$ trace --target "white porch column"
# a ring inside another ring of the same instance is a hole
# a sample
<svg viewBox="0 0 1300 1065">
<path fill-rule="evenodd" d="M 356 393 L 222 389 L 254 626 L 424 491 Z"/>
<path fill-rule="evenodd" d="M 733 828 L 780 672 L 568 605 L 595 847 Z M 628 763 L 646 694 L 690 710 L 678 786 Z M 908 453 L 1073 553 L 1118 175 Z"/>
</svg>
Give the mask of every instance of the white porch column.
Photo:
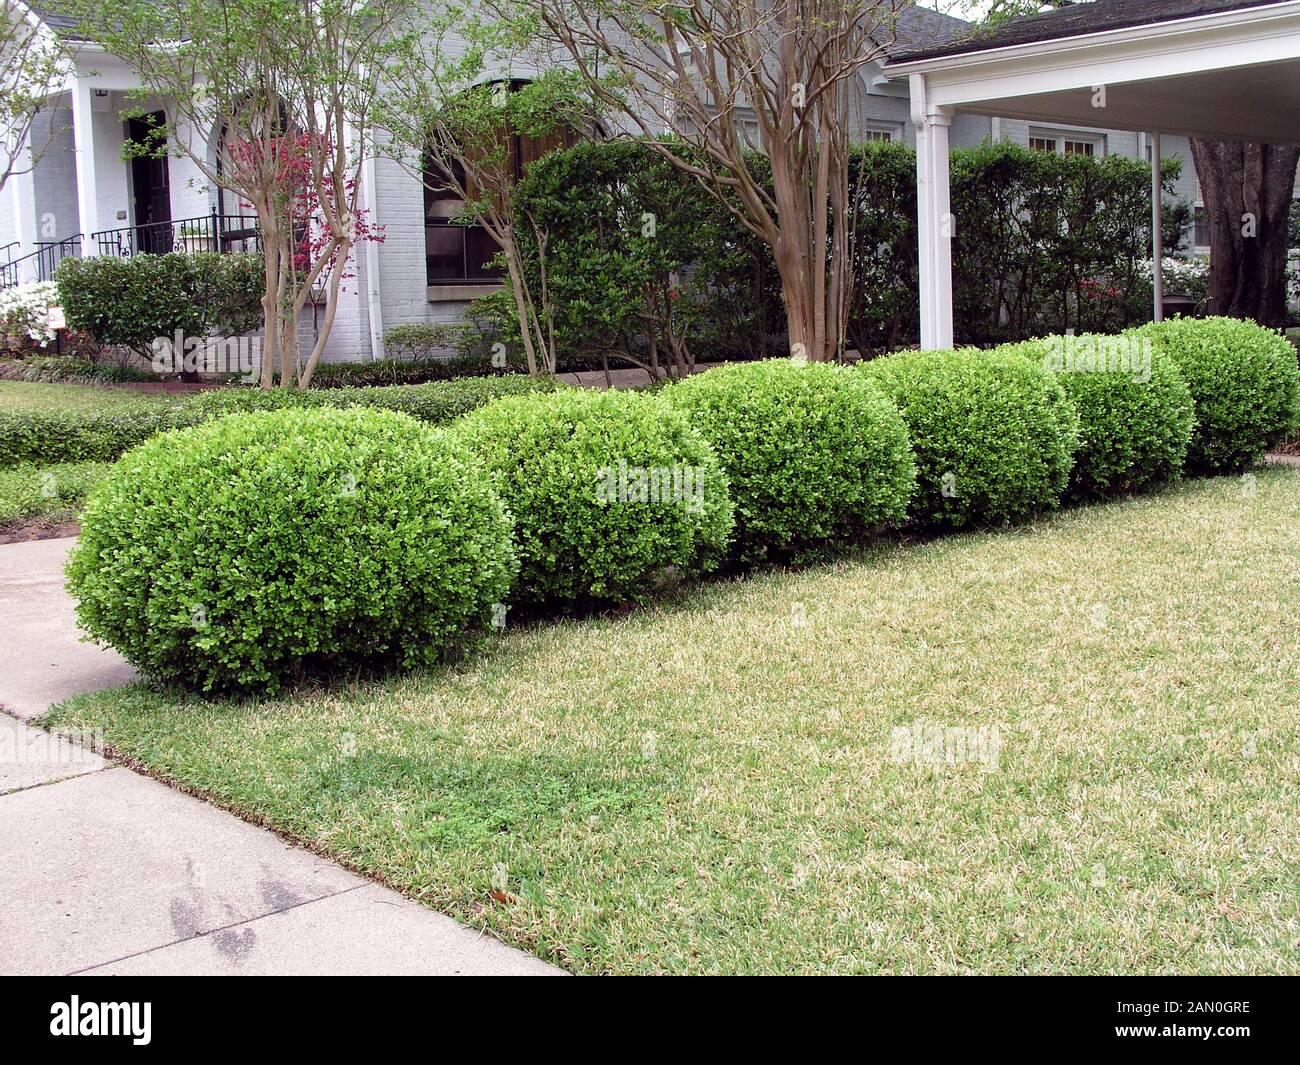
<svg viewBox="0 0 1300 1065">
<path fill-rule="evenodd" d="M 39 239 L 33 176 L 28 153 L 31 143 L 30 130 L 25 138 L 18 165 L 22 172 L 10 177 L 11 199 L 15 222 L 15 237 L 21 244 L 15 257 L 25 256 L 36 250 L 36 240 Z M 24 265 L 22 276 L 16 278 L 20 282 L 36 280 L 36 266 L 34 260 L 28 260 Z"/>
<path fill-rule="evenodd" d="M 97 214 L 97 177 L 93 130 L 93 87 L 85 76 L 76 76 L 72 81 L 73 128 L 76 152 L 76 176 L 80 231 L 82 235 L 82 255 L 87 258 L 95 253 L 92 233 L 100 229 Z"/>
<path fill-rule="evenodd" d="M 1152 214 L 1153 236 L 1153 283 L 1154 321 L 1158 323 L 1163 321 L 1163 268 L 1162 195 L 1161 133 L 1152 132 Z"/>
<path fill-rule="evenodd" d="M 950 200 L 949 128 L 952 120 L 951 110 L 927 104 L 924 75 L 913 75 L 910 80 L 912 114 L 917 140 L 917 193 L 920 306 L 920 338 L 922 350 L 949 349 L 953 344 L 952 252 L 953 221 Z"/>
</svg>

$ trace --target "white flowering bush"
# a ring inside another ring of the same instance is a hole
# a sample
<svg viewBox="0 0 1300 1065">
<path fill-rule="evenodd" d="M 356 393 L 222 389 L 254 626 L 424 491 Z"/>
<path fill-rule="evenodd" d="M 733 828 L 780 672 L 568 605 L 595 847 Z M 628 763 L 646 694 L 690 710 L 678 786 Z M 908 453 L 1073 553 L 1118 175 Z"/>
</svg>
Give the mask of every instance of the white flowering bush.
<svg viewBox="0 0 1300 1065">
<path fill-rule="evenodd" d="M 51 319 L 50 310 L 60 302 L 55 283 L 50 281 L 21 284 L 12 288 L 0 290 L 0 330 L 7 336 L 20 338 L 42 347 L 54 341 L 56 331 Z"/>
<path fill-rule="evenodd" d="M 1166 257 L 1162 259 L 1162 273 L 1165 293 L 1187 295 L 1194 299 L 1199 307 L 1203 307 L 1209 296 L 1210 263 L 1207 257 L 1196 257 L 1185 259 Z M 1149 282 L 1152 278 L 1152 260 L 1147 259 L 1141 263 L 1142 274 Z"/>
</svg>

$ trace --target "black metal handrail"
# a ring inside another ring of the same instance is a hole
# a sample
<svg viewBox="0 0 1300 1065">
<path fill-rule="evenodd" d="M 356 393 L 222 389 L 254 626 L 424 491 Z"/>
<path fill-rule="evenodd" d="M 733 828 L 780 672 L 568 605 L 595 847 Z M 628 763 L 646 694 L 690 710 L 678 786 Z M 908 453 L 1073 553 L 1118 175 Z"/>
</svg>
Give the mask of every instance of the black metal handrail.
<svg viewBox="0 0 1300 1065">
<path fill-rule="evenodd" d="M 81 257 L 82 233 L 58 241 L 38 242 L 35 251 L 0 265 L 0 288 L 15 287 L 21 283 L 25 265 L 29 263 L 35 265 L 36 280 L 42 282 L 52 280 L 59 263 L 66 257 Z"/>
<path fill-rule="evenodd" d="M 260 249 L 260 237 L 255 216 L 218 214 L 215 210 L 208 215 L 93 232 L 99 255 L 128 258 L 140 253 L 159 254 L 174 252 L 210 252 L 255 251 Z"/>
</svg>

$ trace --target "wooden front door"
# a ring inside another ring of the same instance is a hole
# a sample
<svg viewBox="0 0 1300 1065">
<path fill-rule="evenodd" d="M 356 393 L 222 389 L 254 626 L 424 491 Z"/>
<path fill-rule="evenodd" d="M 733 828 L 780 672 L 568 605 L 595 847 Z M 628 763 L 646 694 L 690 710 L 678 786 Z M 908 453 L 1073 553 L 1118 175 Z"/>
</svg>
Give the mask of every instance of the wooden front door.
<svg viewBox="0 0 1300 1065">
<path fill-rule="evenodd" d="M 173 250 L 168 160 L 164 153 L 160 156 L 136 157 L 131 160 L 135 233 L 134 251 L 155 254 L 162 254 Z M 131 119 L 128 123 L 128 135 L 131 141 L 157 148 L 166 143 L 163 139 L 151 137 L 151 131 L 166 119 L 159 113 L 144 119 Z"/>
</svg>

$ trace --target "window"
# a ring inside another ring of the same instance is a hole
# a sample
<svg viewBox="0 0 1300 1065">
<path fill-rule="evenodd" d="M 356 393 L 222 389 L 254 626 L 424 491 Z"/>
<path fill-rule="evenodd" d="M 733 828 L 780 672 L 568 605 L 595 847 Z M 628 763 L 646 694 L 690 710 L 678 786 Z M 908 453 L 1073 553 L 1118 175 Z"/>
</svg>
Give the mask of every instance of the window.
<svg viewBox="0 0 1300 1065">
<path fill-rule="evenodd" d="M 499 245 L 481 225 L 457 222 L 467 206 L 459 191 L 466 188 L 465 172 L 458 166 L 452 174 L 439 171 L 427 160 L 423 173 L 427 285 L 491 283 L 503 277 L 503 269 L 489 264 L 499 250 Z M 532 163 L 546 153 L 565 144 L 568 139 L 562 135 L 535 138 L 508 133 L 509 164 L 513 182 L 517 182 Z"/>
<path fill-rule="evenodd" d="M 1078 133 L 1035 130 L 1030 133 L 1028 144 L 1031 149 L 1058 154 L 1097 157 L 1104 155 L 1104 140 L 1099 136 Z"/>
<path fill-rule="evenodd" d="M 892 126 L 876 126 L 863 129 L 860 134 L 860 140 L 865 143 L 890 143 L 898 139 L 899 130 Z"/>
</svg>

